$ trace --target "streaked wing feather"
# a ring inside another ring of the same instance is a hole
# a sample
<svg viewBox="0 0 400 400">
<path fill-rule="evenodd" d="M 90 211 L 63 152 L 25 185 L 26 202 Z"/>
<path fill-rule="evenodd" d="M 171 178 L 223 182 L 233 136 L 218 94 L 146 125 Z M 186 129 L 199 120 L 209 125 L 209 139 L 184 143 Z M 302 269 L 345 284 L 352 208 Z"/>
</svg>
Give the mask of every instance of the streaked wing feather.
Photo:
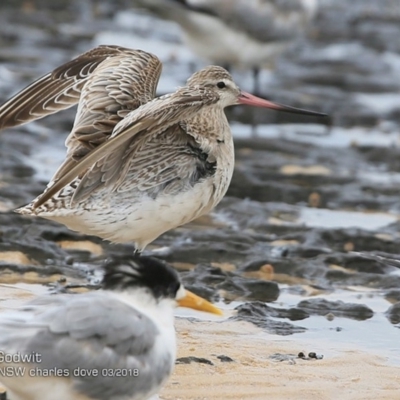
<svg viewBox="0 0 400 400">
<path fill-rule="evenodd" d="M 57 193 L 74 179 L 85 172 L 71 202 L 79 201 L 79 193 L 85 186 L 87 182 L 95 182 L 99 181 L 104 185 L 110 185 L 110 182 L 103 182 L 102 165 L 110 162 L 108 156 L 113 157 L 113 153 L 122 146 L 126 146 L 127 141 L 133 138 L 137 139 L 139 133 L 144 142 L 149 136 L 156 135 L 183 120 L 187 119 L 196 114 L 201 107 L 211 105 L 220 99 L 215 93 L 203 89 L 189 90 L 183 88 L 169 96 L 159 98 L 145 104 L 138 109 L 132 112 L 116 126 L 110 139 L 99 145 L 69 169 L 40 197 L 36 201 L 33 206 L 37 208 Z M 125 163 L 131 161 L 121 156 L 118 163 L 110 165 L 117 172 L 112 176 L 118 176 L 122 182 L 125 177 L 121 175 L 122 170 L 126 172 Z"/>
<path fill-rule="evenodd" d="M 129 50 L 124 53 L 105 60 L 88 79 L 83 89 L 73 129 L 66 142 L 68 149 L 67 158 L 51 180 L 56 181 L 61 177 L 74 165 L 87 154 L 108 139 L 117 124 L 130 112 L 153 99 L 161 72 L 162 65 L 157 57 L 149 53 L 138 50 Z"/>
<path fill-rule="evenodd" d="M 0 107 L 0 129 L 16 126 L 35 120 L 68 108 L 78 103 L 80 96 L 81 90 L 89 76 L 104 60 L 117 54 L 123 53 L 125 49 L 115 46 L 100 46 L 83 54 L 61 66 L 37 80 L 10 99 Z"/>
<path fill-rule="evenodd" d="M 150 126 L 152 121 L 148 120 L 149 121 L 140 121 L 133 127 L 126 132 L 125 135 L 115 137 L 103 143 L 84 156 L 78 163 L 73 160 L 69 160 L 68 166 L 65 162 L 63 165 L 64 169 L 58 180 L 48 187 L 44 193 L 34 202 L 33 207 L 38 208 L 57 193 L 69 183 L 89 168 L 100 158 L 106 156 L 108 152 L 113 152 L 121 145 L 125 143 L 131 137 Z"/>
<path fill-rule="evenodd" d="M 143 191 L 162 185 L 175 179 L 183 180 L 189 176 L 195 166 L 193 156 L 188 147 L 187 142 L 180 144 L 176 130 L 177 126 L 173 126 L 163 133 L 163 135 L 174 135 L 176 139 L 172 139 L 167 143 L 161 143 L 157 141 L 147 143 L 146 148 L 140 150 L 140 154 L 134 153 L 128 155 L 130 161 L 126 161 L 127 170 L 120 174 L 118 181 L 114 184 L 114 189 L 120 193 L 136 188 Z"/>
<path fill-rule="evenodd" d="M 153 102 L 148 103 L 148 107 L 143 107 L 126 118 L 136 119 L 141 112 L 147 114 L 145 108 L 149 109 L 148 115 L 143 117 L 145 119 L 150 118 L 154 122 L 145 130 L 129 137 L 130 142 L 111 152 L 107 152 L 107 156 L 95 163 L 92 167 L 83 177 L 75 191 L 71 204 L 76 204 L 84 200 L 92 193 L 101 186 L 107 186 L 112 191 L 117 191 L 127 178 L 127 173 L 136 165 L 141 169 L 143 174 L 152 172 L 152 183 L 146 185 L 144 179 L 140 181 L 140 173 L 136 179 L 138 188 L 153 187 L 166 182 L 173 177 L 174 172 L 171 168 L 171 163 L 165 164 L 164 171 L 160 170 L 162 152 L 168 158 L 168 154 L 159 148 L 159 154 L 157 158 L 151 157 L 147 160 L 151 163 L 147 168 L 136 157 L 143 152 L 143 147 L 156 136 L 171 134 L 178 127 L 178 123 L 197 112 L 200 107 L 215 102 L 218 98 L 203 96 L 195 92 L 178 93 L 163 98 L 157 99 Z M 173 145 L 169 153 L 171 160 L 173 156 L 177 157 L 179 153 L 179 148 Z M 123 134 L 117 126 L 113 136 Z M 158 178 L 154 174 L 161 174 Z M 125 119 L 121 125 L 125 125 Z M 135 186 L 133 182 L 131 189 Z"/>
</svg>

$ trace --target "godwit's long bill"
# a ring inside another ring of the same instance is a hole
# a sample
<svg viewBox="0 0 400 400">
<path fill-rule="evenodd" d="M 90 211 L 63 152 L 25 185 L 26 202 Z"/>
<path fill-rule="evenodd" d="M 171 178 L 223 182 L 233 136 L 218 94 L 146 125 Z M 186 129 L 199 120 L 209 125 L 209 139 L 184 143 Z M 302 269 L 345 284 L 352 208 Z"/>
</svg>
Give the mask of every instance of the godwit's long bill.
<svg viewBox="0 0 400 400">
<path fill-rule="evenodd" d="M 0 127 L 9 127 L 25 123 L 79 103 L 74 125 L 66 141 L 67 157 L 49 183 L 45 191 L 30 204 L 17 210 L 21 214 L 35 215 L 63 223 L 71 229 L 115 242 L 133 242 L 139 251 L 163 233 L 207 213 L 217 205 L 227 191 L 234 169 L 234 150 L 231 131 L 223 109 L 228 106 L 243 104 L 310 115 L 323 115 L 270 102 L 241 91 L 227 71 L 219 66 L 210 66 L 192 75 L 185 86 L 170 94 L 154 98 L 162 64 L 157 57 L 144 51 L 111 46 L 99 46 L 60 67 L 36 81 L 0 107 Z"/>
</svg>

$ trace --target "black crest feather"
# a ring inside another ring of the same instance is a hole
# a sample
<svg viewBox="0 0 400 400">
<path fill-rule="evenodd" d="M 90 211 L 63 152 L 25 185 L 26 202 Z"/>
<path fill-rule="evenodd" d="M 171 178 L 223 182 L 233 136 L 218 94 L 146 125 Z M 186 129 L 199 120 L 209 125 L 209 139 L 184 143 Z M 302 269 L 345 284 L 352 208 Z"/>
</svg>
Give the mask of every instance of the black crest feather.
<svg viewBox="0 0 400 400">
<path fill-rule="evenodd" d="M 181 284 L 178 273 L 168 264 L 162 260 L 152 257 L 134 255 L 130 256 L 125 256 L 115 257 L 107 263 L 104 267 L 105 272 L 102 283 L 103 288 L 109 290 L 124 290 L 136 287 L 148 288 L 154 295 L 157 299 L 162 298 L 175 298 L 178 290 Z"/>
</svg>

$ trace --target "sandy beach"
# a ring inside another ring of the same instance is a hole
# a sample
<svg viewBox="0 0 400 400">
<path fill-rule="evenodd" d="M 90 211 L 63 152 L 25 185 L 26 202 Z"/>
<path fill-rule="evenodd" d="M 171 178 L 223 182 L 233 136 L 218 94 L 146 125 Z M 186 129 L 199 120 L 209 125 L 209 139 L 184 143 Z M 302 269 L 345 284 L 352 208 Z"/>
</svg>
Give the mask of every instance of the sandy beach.
<svg viewBox="0 0 400 400">
<path fill-rule="evenodd" d="M 373 353 L 334 344 L 329 345 L 328 354 L 324 354 L 324 340 L 312 342 L 304 341 L 299 334 L 283 337 L 269 334 L 248 322 L 228 320 L 205 321 L 194 318 L 177 317 L 175 324 L 177 333 L 178 347 L 177 359 L 193 357 L 202 361 L 176 365 L 174 372 L 160 394 L 160 400 L 244 400 L 248 399 L 257 400 L 269 399 L 286 400 L 306 400 L 310 399 L 327 400 L 376 400 L 394 400 L 400 398 L 400 391 L 398 384 L 400 377 L 400 366 L 389 365 L 386 358 Z M 20 285 L 1 285 L 2 294 L 7 295 L 0 308 L 0 312 L 17 307 L 36 297 L 38 293 L 42 294 L 47 290 L 39 285 L 18 284 Z M 314 350 L 319 355 L 324 355 L 323 359 L 310 359 L 304 360 L 297 357 L 300 351 L 307 353 Z M 279 361 L 272 356 L 281 354 L 284 361 Z M 226 314 L 234 315 L 235 311 L 226 311 Z M 5 390 L 0 387 L 0 393 Z"/>
<path fill-rule="evenodd" d="M 294 337 L 270 341 L 262 331 L 246 322 L 226 321 L 221 323 L 197 321 L 193 323 L 184 319 L 177 319 L 176 324 L 178 336 L 178 358 L 192 356 L 210 360 L 214 365 L 195 363 L 187 365 L 177 365 L 173 375 L 160 395 L 163 400 L 200 400 L 245 399 L 260 400 L 265 399 L 306 400 L 310 399 L 327 400 L 341 399 L 352 400 L 383 399 L 392 400 L 400 398 L 400 390 L 398 384 L 400 376 L 400 366 L 388 366 L 385 358 L 374 354 L 355 350 L 344 350 L 332 357 L 325 357 L 321 360 L 304 360 L 296 358 L 292 361 L 277 361 L 269 357 L 275 354 L 297 354 L 304 349 L 304 343 L 299 344 Z M 230 357 L 234 362 L 220 362 L 219 355 Z"/>
</svg>

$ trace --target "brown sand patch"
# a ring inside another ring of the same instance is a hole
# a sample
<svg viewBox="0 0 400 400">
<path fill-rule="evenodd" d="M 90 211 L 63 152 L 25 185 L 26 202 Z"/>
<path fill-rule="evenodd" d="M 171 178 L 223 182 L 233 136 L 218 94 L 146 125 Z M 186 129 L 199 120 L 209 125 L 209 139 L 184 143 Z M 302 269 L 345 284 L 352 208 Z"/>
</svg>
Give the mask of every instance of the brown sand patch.
<svg viewBox="0 0 400 400">
<path fill-rule="evenodd" d="M 25 254 L 19 251 L 6 251 L 4 252 L 0 252 L 0 261 L 16 264 L 21 265 L 28 265 L 37 264 L 37 263 L 28 258 Z"/>
<path fill-rule="evenodd" d="M 27 283 L 36 284 L 40 283 L 43 284 L 56 282 L 60 280 L 65 278 L 64 276 L 59 274 L 47 275 L 41 275 L 37 272 L 33 271 L 29 271 L 24 273 L 20 273 L 13 271 L 9 269 L 5 269 L 1 271 L 0 279 L 0 283 L 10 284 Z"/>
<path fill-rule="evenodd" d="M 219 268 L 224 271 L 229 272 L 235 271 L 236 270 L 236 266 L 234 264 L 225 262 L 223 263 L 215 262 L 211 262 L 211 265 L 214 267 Z"/>
<path fill-rule="evenodd" d="M 330 169 L 323 165 L 312 165 L 308 166 L 294 165 L 285 165 L 280 168 L 280 173 L 291 176 L 292 175 L 301 175 L 324 176 L 328 176 L 332 174 L 332 172 Z"/>
<path fill-rule="evenodd" d="M 81 250 L 90 252 L 95 255 L 99 256 L 103 254 L 103 250 L 101 246 L 92 242 L 88 240 L 83 240 L 85 241 L 60 241 L 56 243 L 63 249 Z"/>
<path fill-rule="evenodd" d="M 192 263 L 178 262 L 174 262 L 172 263 L 171 263 L 174 267 L 175 268 L 180 271 L 187 271 L 192 270 L 194 269 L 196 265 Z"/>
</svg>

